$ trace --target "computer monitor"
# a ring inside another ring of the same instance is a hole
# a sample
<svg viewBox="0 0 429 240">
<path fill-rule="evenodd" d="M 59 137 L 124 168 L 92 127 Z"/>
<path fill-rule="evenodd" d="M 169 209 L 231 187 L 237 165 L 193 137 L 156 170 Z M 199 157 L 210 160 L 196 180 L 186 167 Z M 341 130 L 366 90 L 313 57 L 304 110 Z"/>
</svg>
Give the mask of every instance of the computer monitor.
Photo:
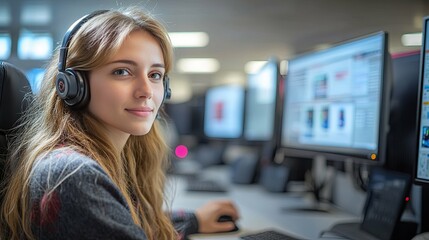
<svg viewBox="0 0 429 240">
<path fill-rule="evenodd" d="M 278 105 L 278 88 L 280 77 L 278 61 L 274 58 L 267 61 L 256 73 L 249 74 L 247 80 L 247 88 L 245 101 L 244 122 L 244 128 L 243 137 L 245 142 L 252 143 L 264 143 L 276 138 L 274 134 L 276 126 L 276 122 L 279 118 L 277 109 Z"/>
<path fill-rule="evenodd" d="M 420 221 L 420 232 L 429 232 L 429 207 L 427 203 L 429 200 L 429 74 L 429 35 L 429 15 L 428 17 L 423 18 L 422 41 L 420 65 L 418 90 L 417 119 L 416 129 L 418 138 L 417 140 L 414 165 L 414 183 L 421 185 L 421 192 Z"/>
<path fill-rule="evenodd" d="M 289 60 L 288 72 L 284 86 L 284 98 L 280 144 L 286 156 L 316 159 L 322 158 L 327 160 L 344 161 L 348 159 L 365 163 L 382 164 L 385 158 L 386 138 L 388 130 L 389 102 L 391 83 L 388 70 L 390 59 L 387 49 L 388 34 L 382 31 L 339 44 L 324 50 L 307 53 Z"/>
<path fill-rule="evenodd" d="M 386 158 L 384 168 L 413 175 L 414 164 L 414 160 L 416 156 L 417 137 L 416 124 L 416 116 L 418 99 L 417 99 L 419 79 L 420 57 L 420 51 L 407 51 L 409 52 L 392 53 L 392 62 L 393 84 L 390 105 L 390 111 L 389 124 L 390 128 L 387 139 Z"/>
<path fill-rule="evenodd" d="M 429 17 L 425 17 L 423 23 L 423 33 L 421 53 L 421 59 L 419 81 L 418 96 L 417 119 L 417 124 L 418 140 L 414 174 L 415 180 L 416 183 L 429 184 L 429 74 L 429 54 L 428 50 L 429 44 L 429 36 L 428 38 L 429 30 Z"/>
<path fill-rule="evenodd" d="M 34 32 L 23 30 L 20 34 L 18 39 L 17 54 L 19 59 L 24 60 L 46 60 L 50 58 L 52 54 L 53 50 L 53 38 L 50 32 Z"/>
<path fill-rule="evenodd" d="M 176 128 L 179 135 L 189 135 L 194 134 L 193 128 L 192 113 L 192 105 L 191 101 L 186 101 L 188 102 L 172 103 L 167 103 L 163 106 L 168 116 L 174 123 Z"/>
<path fill-rule="evenodd" d="M 388 35 L 384 32 L 378 32 L 337 44 L 324 50 L 311 52 L 289 59 L 288 72 L 285 80 L 281 128 L 280 147 L 285 158 L 311 159 L 313 163 L 311 175 L 311 190 L 319 204 L 324 200 L 330 201 L 329 191 L 330 175 L 326 168 L 328 162 L 337 163 L 353 162 L 360 165 L 380 165 L 384 164 L 389 118 L 389 102 L 392 80 L 390 75 L 391 65 L 390 56 L 387 50 Z M 326 210 L 320 206 L 309 210 Z"/>
<path fill-rule="evenodd" d="M 11 37 L 9 33 L 0 33 L 0 60 L 8 60 L 11 54 L 12 44 Z"/>
<path fill-rule="evenodd" d="M 243 122 L 244 104 L 245 90 L 243 86 L 234 84 L 224 85 L 211 87 L 207 90 L 205 98 L 204 121 L 204 133 L 207 138 L 215 140 L 237 140 L 242 137 L 243 129 Z"/>
<path fill-rule="evenodd" d="M 275 58 L 271 58 L 254 73 L 248 74 L 245 95 L 244 118 L 244 129 L 241 144 L 243 151 L 247 154 L 241 154 L 237 157 L 232 165 L 232 183 L 247 183 L 264 182 L 265 177 L 260 180 L 260 173 L 273 162 L 277 143 L 276 138 L 277 134 L 278 122 L 280 117 L 278 109 L 279 97 L 278 91 L 281 78 L 279 68 L 279 61 Z"/>
</svg>

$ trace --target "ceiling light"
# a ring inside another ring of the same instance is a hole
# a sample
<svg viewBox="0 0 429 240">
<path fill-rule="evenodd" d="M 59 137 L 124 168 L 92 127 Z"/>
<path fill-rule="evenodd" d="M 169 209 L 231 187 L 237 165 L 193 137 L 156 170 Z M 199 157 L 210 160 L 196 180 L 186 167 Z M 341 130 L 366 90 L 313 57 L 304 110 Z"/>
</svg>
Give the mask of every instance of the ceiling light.
<svg viewBox="0 0 429 240">
<path fill-rule="evenodd" d="M 219 70 L 220 65 L 217 59 L 211 58 L 184 58 L 178 60 L 177 65 L 178 71 L 184 73 L 213 73 Z"/>
<path fill-rule="evenodd" d="M 253 74 L 257 72 L 263 65 L 267 63 L 267 61 L 250 61 L 245 64 L 245 72 L 248 74 Z"/>
<path fill-rule="evenodd" d="M 170 38 L 174 47 L 203 47 L 207 46 L 209 41 L 209 37 L 207 33 L 203 32 L 173 32 L 169 33 Z"/>
<path fill-rule="evenodd" d="M 284 60 L 280 61 L 279 65 L 279 69 L 280 75 L 287 75 L 289 63 L 288 60 Z"/>
<path fill-rule="evenodd" d="M 401 40 L 403 45 L 406 46 L 421 46 L 422 44 L 422 34 L 421 32 L 419 33 L 414 33 L 406 34 L 402 35 Z"/>
<path fill-rule="evenodd" d="M 331 47 L 332 45 L 333 44 L 326 43 L 323 43 L 319 44 L 314 47 L 314 51 L 319 51 L 327 49 Z"/>
</svg>

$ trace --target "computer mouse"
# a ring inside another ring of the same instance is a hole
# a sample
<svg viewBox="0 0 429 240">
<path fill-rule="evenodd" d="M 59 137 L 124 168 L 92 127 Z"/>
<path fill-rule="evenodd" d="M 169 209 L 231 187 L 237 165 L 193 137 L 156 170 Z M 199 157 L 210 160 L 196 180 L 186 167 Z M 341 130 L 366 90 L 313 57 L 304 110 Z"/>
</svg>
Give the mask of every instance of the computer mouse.
<svg viewBox="0 0 429 240">
<path fill-rule="evenodd" d="M 233 222 L 234 224 L 234 228 L 228 232 L 232 232 L 240 230 L 239 229 L 232 217 L 228 215 L 222 215 L 218 218 L 218 222 Z"/>
</svg>

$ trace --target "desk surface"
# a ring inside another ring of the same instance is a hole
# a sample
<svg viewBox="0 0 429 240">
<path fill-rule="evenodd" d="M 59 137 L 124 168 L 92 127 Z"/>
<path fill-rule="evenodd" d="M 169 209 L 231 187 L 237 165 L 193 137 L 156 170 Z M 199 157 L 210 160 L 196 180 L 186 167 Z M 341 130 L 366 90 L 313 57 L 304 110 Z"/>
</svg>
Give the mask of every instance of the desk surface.
<svg viewBox="0 0 429 240">
<path fill-rule="evenodd" d="M 170 188 L 167 194 L 172 194 L 173 199 L 172 206 L 173 209 L 180 209 L 193 210 L 207 202 L 214 199 L 230 199 L 234 201 L 240 212 L 241 218 L 237 221 L 240 231 L 233 233 L 211 234 L 197 234 L 192 236 L 191 239 L 239 239 L 239 236 L 245 233 L 255 232 L 270 229 L 274 229 L 302 239 L 338 239 L 338 236 L 331 238 L 327 235 L 321 238 L 319 236 L 322 231 L 328 229 L 333 225 L 342 221 L 351 222 L 359 221 L 359 217 L 355 215 L 334 208 L 329 212 L 293 211 L 293 209 L 307 207 L 311 207 L 312 203 L 311 199 L 303 193 L 274 193 L 266 191 L 263 187 L 257 184 L 249 185 L 243 185 L 231 184 L 229 172 L 227 166 L 216 166 L 204 170 L 200 177 L 204 179 L 215 179 L 228 186 L 229 191 L 225 193 L 214 193 L 188 192 L 185 190 L 186 184 L 186 178 L 179 176 L 169 176 L 169 182 Z"/>
</svg>

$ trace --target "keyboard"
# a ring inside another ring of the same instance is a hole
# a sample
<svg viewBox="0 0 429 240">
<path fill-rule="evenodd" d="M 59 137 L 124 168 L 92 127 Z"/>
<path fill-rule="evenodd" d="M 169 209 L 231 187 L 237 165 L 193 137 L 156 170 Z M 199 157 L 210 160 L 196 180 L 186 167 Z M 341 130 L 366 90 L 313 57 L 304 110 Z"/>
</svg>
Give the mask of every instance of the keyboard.
<svg viewBox="0 0 429 240">
<path fill-rule="evenodd" d="M 241 236 L 240 237 L 241 239 L 246 240 L 300 240 L 300 239 L 293 237 L 290 236 L 283 233 L 278 232 L 274 230 L 267 230 L 261 232 L 253 233 Z"/>
<path fill-rule="evenodd" d="M 219 183 L 211 180 L 189 180 L 187 183 L 186 191 L 203 192 L 227 192 L 227 188 Z"/>
</svg>

